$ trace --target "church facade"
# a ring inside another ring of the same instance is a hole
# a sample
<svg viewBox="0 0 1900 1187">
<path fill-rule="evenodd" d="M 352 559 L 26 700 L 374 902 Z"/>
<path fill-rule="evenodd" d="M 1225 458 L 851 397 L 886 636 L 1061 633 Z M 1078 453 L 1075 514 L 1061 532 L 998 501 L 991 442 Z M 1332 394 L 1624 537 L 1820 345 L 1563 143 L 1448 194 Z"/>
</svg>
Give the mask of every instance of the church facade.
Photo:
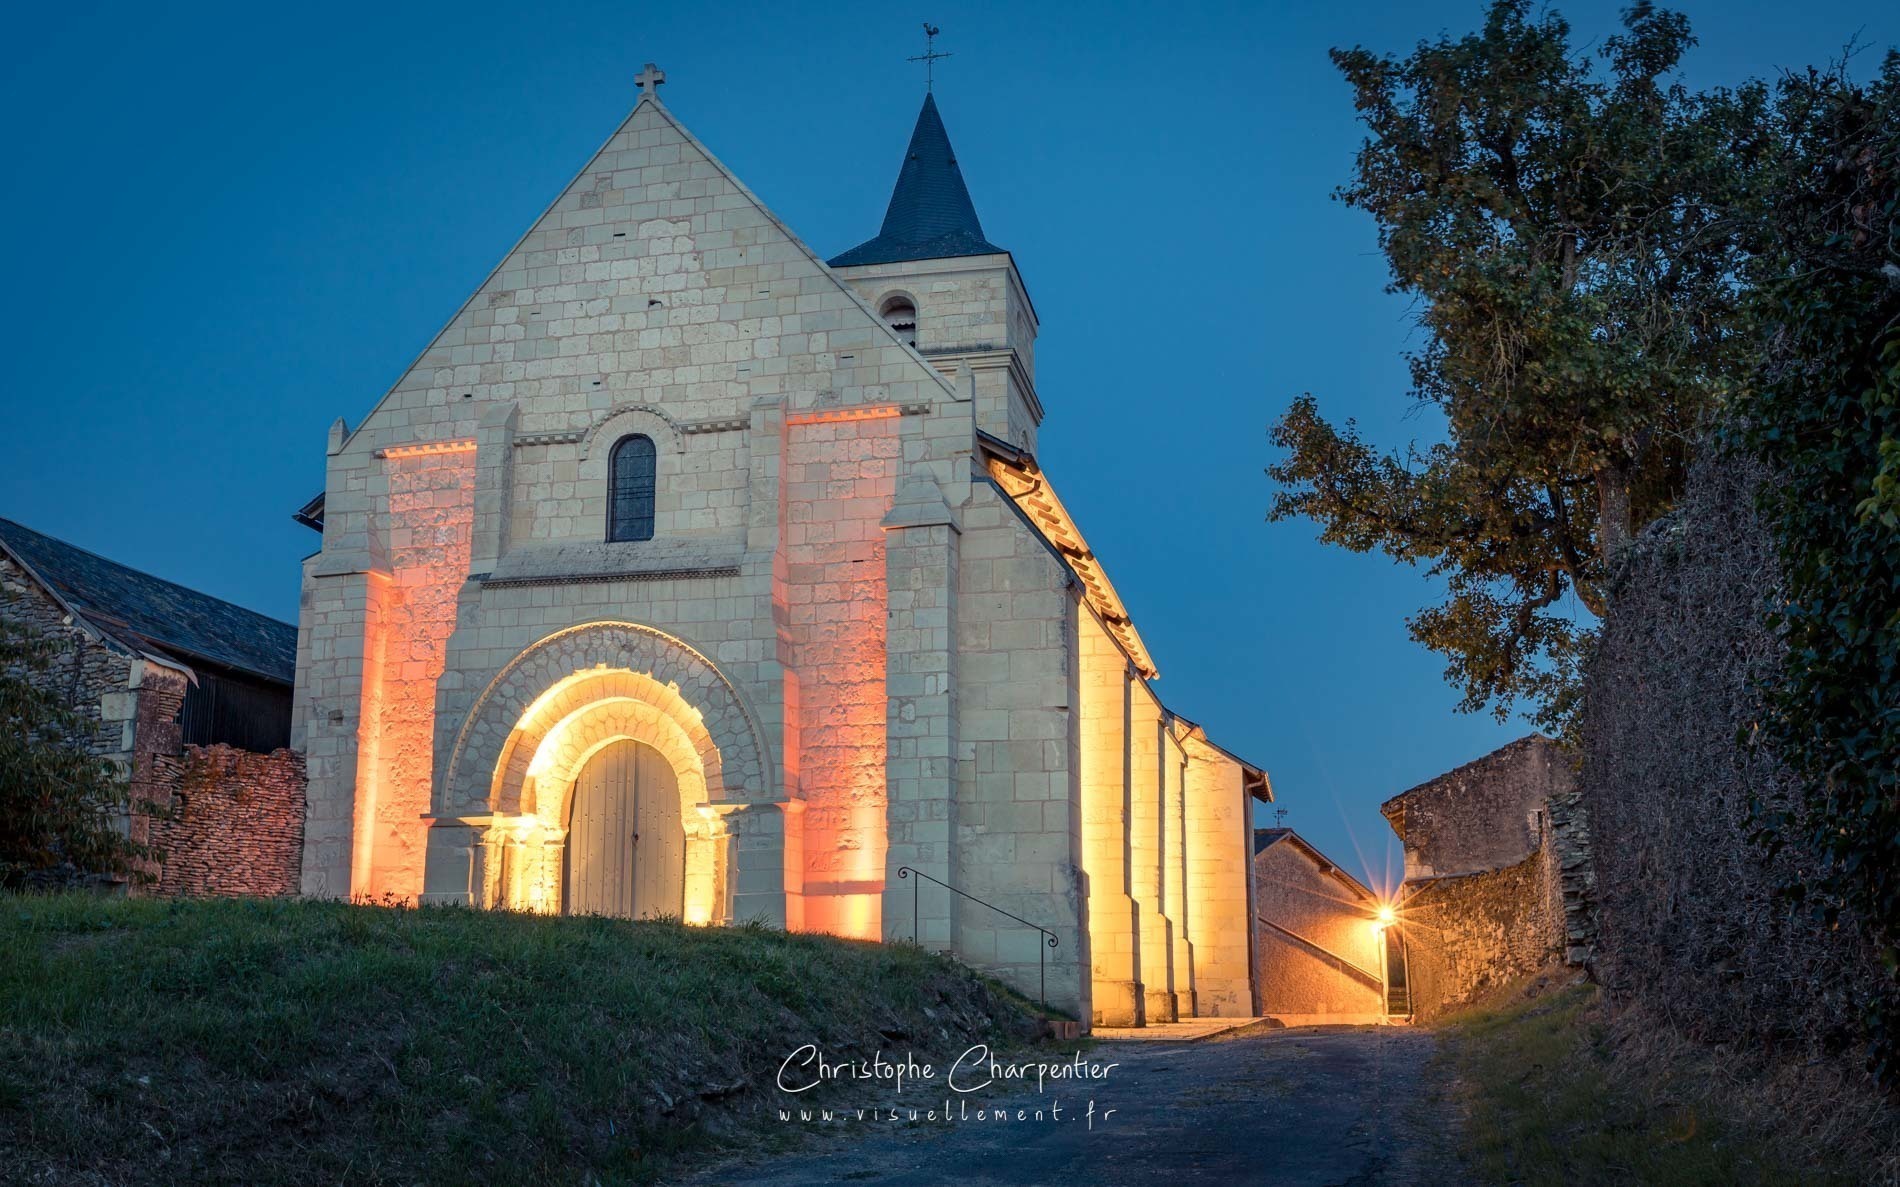
<svg viewBox="0 0 1900 1187">
<path fill-rule="evenodd" d="M 1035 458 L 1044 409 L 1034 378 L 1037 313 L 1010 254 L 986 240 L 933 100 L 926 98 L 879 236 L 827 262 L 817 256 L 681 125 L 655 94 L 661 76 L 649 66 L 637 107 L 357 428 L 332 426 L 325 491 L 299 514 L 323 535 L 303 574 L 292 732 L 309 776 L 302 888 L 309 895 L 768 924 L 945 949 L 1082 1018 L 1109 1025 L 1255 1012 L 1250 809 L 1271 795 L 1264 772 L 1224 751 L 1155 695 L 1156 666 L 1108 577 Z"/>
</svg>

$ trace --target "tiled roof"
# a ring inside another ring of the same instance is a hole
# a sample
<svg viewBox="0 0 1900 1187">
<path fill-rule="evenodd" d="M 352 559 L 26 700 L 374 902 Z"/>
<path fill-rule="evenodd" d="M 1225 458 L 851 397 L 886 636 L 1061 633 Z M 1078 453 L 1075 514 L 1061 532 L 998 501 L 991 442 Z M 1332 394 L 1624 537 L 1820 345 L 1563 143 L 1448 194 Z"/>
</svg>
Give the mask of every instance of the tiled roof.
<svg viewBox="0 0 1900 1187">
<path fill-rule="evenodd" d="M 986 240 L 933 97 L 927 93 L 878 236 L 828 261 L 833 267 L 841 267 L 1001 253 L 1005 250 Z"/>
<path fill-rule="evenodd" d="M 117 563 L 5 519 L 0 519 L 0 546 L 98 630 L 129 649 L 163 652 L 183 661 L 201 660 L 288 685 L 294 680 L 296 627 Z"/>
</svg>

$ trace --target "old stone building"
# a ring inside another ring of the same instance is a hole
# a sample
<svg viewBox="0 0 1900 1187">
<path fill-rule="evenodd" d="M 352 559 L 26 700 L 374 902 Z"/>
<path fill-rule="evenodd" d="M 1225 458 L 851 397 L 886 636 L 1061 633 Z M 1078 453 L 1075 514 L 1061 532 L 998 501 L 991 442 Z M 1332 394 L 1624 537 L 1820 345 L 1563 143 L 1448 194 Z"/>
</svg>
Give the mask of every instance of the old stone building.
<svg viewBox="0 0 1900 1187">
<path fill-rule="evenodd" d="M 1404 948 L 1412 1010 L 1425 1020 L 1501 984 L 1556 963 L 1585 964 L 1592 930 L 1588 835 L 1579 809 L 1572 761 L 1554 741 L 1532 734 L 1400 794 L 1380 808 L 1404 845 L 1405 873 L 1393 936 Z"/>
<path fill-rule="evenodd" d="M 1034 988 L 1045 966 L 1051 1003 L 1104 1023 L 1251 1012 L 1250 804 L 1270 796 L 1263 770 L 1225 752 L 1156 697 L 1157 667 L 1112 583 L 1036 458 L 1045 409 L 1034 348 L 1040 318 L 1011 254 L 985 237 L 934 101 L 926 97 L 878 235 L 826 263 L 766 208 L 656 97 L 663 75 L 649 66 L 637 106 L 359 425 L 332 427 L 325 491 L 299 514 L 323 535 L 304 571 L 293 732 L 311 776 L 303 889 L 311 894 L 783 925 L 865 938 L 914 938 Z"/>
<path fill-rule="evenodd" d="M 287 749 L 296 634 L 292 626 L 111 561 L 8 520 L 0 519 L 0 616 L 53 640 L 62 650 L 48 677 L 66 703 L 96 725 L 95 749 L 127 772 L 133 798 L 166 809 L 162 814 L 131 813 L 126 824 L 135 839 L 151 843 L 163 856 L 137 890 L 167 894 L 239 893 L 284 895 L 297 889 L 305 796 L 301 758 Z"/>
<path fill-rule="evenodd" d="M 1388 968 L 1388 930 L 1393 918 L 1383 899 L 1289 828 L 1262 828 L 1254 832 L 1255 926 L 1259 1013 L 1289 1025 L 1376 1024 L 1388 1018 L 1388 992 L 1396 981 L 1403 1015 L 1404 964 L 1398 948 Z"/>
</svg>

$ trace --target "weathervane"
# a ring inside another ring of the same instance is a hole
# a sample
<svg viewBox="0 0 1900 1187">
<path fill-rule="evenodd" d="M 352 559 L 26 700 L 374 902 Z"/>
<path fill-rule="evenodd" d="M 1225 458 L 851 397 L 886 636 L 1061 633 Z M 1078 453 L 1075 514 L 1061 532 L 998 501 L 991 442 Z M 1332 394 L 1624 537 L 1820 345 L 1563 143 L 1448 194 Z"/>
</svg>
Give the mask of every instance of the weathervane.
<svg viewBox="0 0 1900 1187">
<path fill-rule="evenodd" d="M 1283 827 L 1285 818 L 1287 814 L 1287 809 L 1276 809 L 1274 813 L 1277 827 Z"/>
<path fill-rule="evenodd" d="M 933 89 L 934 79 L 934 61 L 954 55 L 947 53 L 934 52 L 934 39 L 940 32 L 940 28 L 925 22 L 923 27 L 926 33 L 926 54 L 907 58 L 910 62 L 922 61 L 926 63 L 927 77 L 927 93 Z"/>
</svg>

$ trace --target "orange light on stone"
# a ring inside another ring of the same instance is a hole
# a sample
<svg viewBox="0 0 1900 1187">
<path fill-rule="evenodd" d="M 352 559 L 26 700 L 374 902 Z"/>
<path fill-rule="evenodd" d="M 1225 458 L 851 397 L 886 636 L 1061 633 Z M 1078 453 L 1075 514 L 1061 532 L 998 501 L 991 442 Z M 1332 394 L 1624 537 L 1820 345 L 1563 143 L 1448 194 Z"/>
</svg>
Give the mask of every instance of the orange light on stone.
<svg viewBox="0 0 1900 1187">
<path fill-rule="evenodd" d="M 802 425 L 888 419 L 902 416 L 904 407 L 896 404 L 883 404 L 787 413 L 785 420 L 788 425 Z"/>
<path fill-rule="evenodd" d="M 376 451 L 374 456 L 384 459 L 401 459 L 423 456 L 471 452 L 476 449 L 476 442 L 471 438 L 437 442 L 426 442 L 392 446 Z"/>
<path fill-rule="evenodd" d="M 423 817 L 430 809 L 436 683 L 445 666 L 447 638 L 454 628 L 457 595 L 467 574 L 472 539 L 474 467 L 473 441 L 399 447 L 385 452 L 389 490 L 387 530 L 388 578 L 370 580 L 358 745 L 359 791 L 356 808 L 352 894 L 412 901 L 422 888 L 425 841 Z"/>
<path fill-rule="evenodd" d="M 892 404 L 789 413 L 780 477 L 786 494 L 782 570 L 775 575 L 774 595 L 784 606 L 790 670 L 787 712 L 797 717 L 786 729 L 787 769 L 795 772 L 803 807 L 800 823 L 799 917 L 787 926 L 863 939 L 881 939 L 885 861 L 888 844 L 885 776 L 889 703 L 886 693 L 887 625 L 884 516 L 889 511 L 903 454 L 898 425 L 904 406 Z"/>
</svg>

